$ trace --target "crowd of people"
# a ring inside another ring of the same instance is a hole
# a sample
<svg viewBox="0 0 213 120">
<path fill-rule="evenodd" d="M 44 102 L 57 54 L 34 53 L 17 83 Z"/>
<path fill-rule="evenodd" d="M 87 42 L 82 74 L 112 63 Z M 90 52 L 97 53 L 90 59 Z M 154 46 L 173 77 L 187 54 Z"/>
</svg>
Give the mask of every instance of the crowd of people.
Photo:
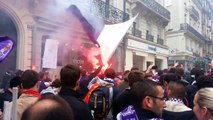
<svg viewBox="0 0 213 120">
<path fill-rule="evenodd" d="M 16 116 L 18 120 L 56 120 L 60 119 L 65 120 L 143 120 L 154 119 L 159 120 L 163 119 L 168 120 L 181 120 L 185 119 L 190 120 L 206 120 L 213 119 L 213 78 L 211 74 L 206 74 L 206 72 L 200 68 L 194 67 L 188 75 L 181 65 L 176 65 L 168 69 L 159 70 L 156 65 L 150 65 L 144 72 L 135 67 L 130 70 L 126 70 L 121 77 L 117 75 L 113 68 L 107 68 L 102 74 L 102 65 L 90 74 L 89 71 L 82 70 L 77 66 L 68 64 L 61 69 L 59 74 L 60 78 L 50 79 L 48 72 L 38 72 L 31 70 L 19 71 L 6 79 L 3 80 L 1 86 L 2 90 L 0 94 L 0 120 L 3 120 L 4 101 L 8 101 L 12 103 L 12 87 L 18 87 L 18 94 Z"/>
</svg>

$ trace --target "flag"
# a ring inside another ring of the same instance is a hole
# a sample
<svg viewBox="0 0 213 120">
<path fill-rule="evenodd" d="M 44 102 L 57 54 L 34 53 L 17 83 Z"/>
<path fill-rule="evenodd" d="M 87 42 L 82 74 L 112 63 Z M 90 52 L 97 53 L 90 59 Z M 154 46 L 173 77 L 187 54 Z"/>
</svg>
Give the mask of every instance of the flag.
<svg viewBox="0 0 213 120">
<path fill-rule="evenodd" d="M 110 58 L 113 54 L 116 49 L 121 41 L 122 41 L 122 39 L 138 15 L 138 13 L 135 17 L 125 22 L 117 24 L 111 25 L 105 25 L 97 40 L 100 46 L 101 51 L 101 55 L 103 64 L 106 64 Z"/>
<path fill-rule="evenodd" d="M 8 55 L 12 50 L 14 45 L 14 43 L 12 39 L 7 36 L 0 36 L 0 62 L 2 62 Z"/>
</svg>

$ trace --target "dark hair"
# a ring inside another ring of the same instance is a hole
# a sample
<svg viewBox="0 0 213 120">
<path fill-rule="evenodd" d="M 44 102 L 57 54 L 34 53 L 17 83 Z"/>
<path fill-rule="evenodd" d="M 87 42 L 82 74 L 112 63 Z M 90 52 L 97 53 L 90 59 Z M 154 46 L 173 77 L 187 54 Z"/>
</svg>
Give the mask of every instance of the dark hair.
<svg viewBox="0 0 213 120">
<path fill-rule="evenodd" d="M 115 78 L 115 73 L 114 69 L 110 68 L 109 68 L 107 69 L 106 69 L 104 73 L 105 77 L 113 79 Z"/>
<path fill-rule="evenodd" d="M 176 81 L 170 81 L 169 83 L 169 87 L 174 98 L 183 99 L 184 98 L 186 94 L 186 90 L 185 85 L 180 82 Z"/>
<path fill-rule="evenodd" d="M 75 87 L 76 83 L 79 79 L 81 74 L 81 70 L 76 66 L 69 64 L 65 66 L 61 69 L 60 74 L 61 81 L 61 85 L 65 87 Z"/>
<path fill-rule="evenodd" d="M 164 81 L 168 83 L 171 81 L 177 81 L 178 80 L 178 76 L 174 73 L 166 73 L 164 76 L 163 82 Z"/>
<path fill-rule="evenodd" d="M 196 79 L 200 76 L 205 74 L 204 73 L 200 68 L 196 67 L 192 69 L 190 73 L 191 77 L 193 74 L 195 79 Z"/>
<path fill-rule="evenodd" d="M 128 76 L 130 72 L 131 71 L 128 70 L 124 71 L 124 75 L 123 78 L 125 82 L 129 82 L 128 77 Z"/>
<path fill-rule="evenodd" d="M 132 67 L 130 71 L 137 70 L 138 70 L 140 69 L 136 67 Z"/>
<path fill-rule="evenodd" d="M 213 78 L 210 76 L 200 75 L 202 76 L 198 77 L 197 81 L 196 79 L 196 83 L 198 90 L 199 90 L 206 87 L 213 87 Z"/>
<path fill-rule="evenodd" d="M 140 72 L 142 71 L 136 70 L 134 70 L 130 72 L 128 76 L 129 84 L 130 88 L 132 86 L 134 82 L 142 80 L 144 80 L 144 73 Z"/>
<path fill-rule="evenodd" d="M 81 72 L 82 76 L 86 76 L 86 70 L 81 70 Z"/>
<path fill-rule="evenodd" d="M 176 73 L 176 68 L 173 67 L 169 69 L 169 73 Z"/>
<path fill-rule="evenodd" d="M 150 77 L 153 77 L 152 73 L 145 73 L 145 74 L 144 78 L 147 79 Z"/>
<path fill-rule="evenodd" d="M 59 119 L 66 120 L 74 120 L 74 117 L 73 112 L 69 105 L 68 104 L 65 100 L 58 96 L 52 95 L 47 95 L 43 96 L 33 105 L 24 111 L 23 115 L 22 116 L 21 120 L 61 120 Z M 48 101 L 48 104 L 45 104 L 45 102 L 47 103 Z"/>
<path fill-rule="evenodd" d="M 156 96 L 158 95 L 158 91 L 156 87 L 161 85 L 159 84 L 158 83 L 151 80 L 141 80 L 143 81 L 138 81 L 133 84 L 131 89 L 131 93 L 136 97 L 132 98 L 135 100 L 136 104 L 139 103 L 137 104 L 141 104 L 141 103 L 147 95 L 148 96 Z"/>
<path fill-rule="evenodd" d="M 13 78 L 10 80 L 10 88 L 21 86 L 21 77 L 17 76 Z"/>
<path fill-rule="evenodd" d="M 157 71 L 158 67 L 157 64 L 156 66 L 155 64 L 151 69 L 156 69 Z"/>
<path fill-rule="evenodd" d="M 45 73 L 43 72 L 39 72 L 39 81 L 42 80 L 45 75 Z"/>
<path fill-rule="evenodd" d="M 39 79 L 38 74 L 36 71 L 31 70 L 28 70 L 24 71 L 24 72 L 21 77 L 21 82 L 23 89 L 29 89 L 35 86 Z"/>
<path fill-rule="evenodd" d="M 164 71 L 162 70 L 158 70 L 157 73 L 158 71 L 158 76 L 159 76 L 163 75 Z"/>
<path fill-rule="evenodd" d="M 177 67 L 176 70 L 176 74 L 181 77 L 185 76 L 184 75 L 184 69 L 180 67 Z"/>
<path fill-rule="evenodd" d="M 60 88 L 61 86 L 61 81 L 59 79 L 55 79 L 52 83 L 52 85 L 51 86 L 56 88 Z"/>
</svg>

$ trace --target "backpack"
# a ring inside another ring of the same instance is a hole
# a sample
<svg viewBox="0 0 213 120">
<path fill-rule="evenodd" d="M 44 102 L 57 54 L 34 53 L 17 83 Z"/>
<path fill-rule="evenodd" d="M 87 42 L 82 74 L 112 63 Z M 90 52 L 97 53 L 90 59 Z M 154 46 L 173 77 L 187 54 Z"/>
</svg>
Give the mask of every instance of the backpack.
<svg viewBox="0 0 213 120">
<path fill-rule="evenodd" d="M 111 84 L 109 84 L 105 86 L 98 85 L 100 86 L 96 86 L 96 88 L 92 90 L 92 92 L 89 91 L 90 95 L 88 101 L 87 100 L 88 104 L 88 105 L 90 109 L 91 110 L 94 117 L 94 118 L 99 119 L 106 118 L 110 110 L 112 102 L 113 96 L 113 89 Z"/>
</svg>

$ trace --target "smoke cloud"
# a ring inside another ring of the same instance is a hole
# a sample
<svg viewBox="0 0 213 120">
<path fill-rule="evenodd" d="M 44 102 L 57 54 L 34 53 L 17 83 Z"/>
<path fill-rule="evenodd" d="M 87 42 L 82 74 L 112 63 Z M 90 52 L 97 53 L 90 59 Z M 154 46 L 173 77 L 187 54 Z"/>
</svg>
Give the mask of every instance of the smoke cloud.
<svg viewBox="0 0 213 120">
<path fill-rule="evenodd" d="M 98 36 L 102 30 L 104 25 L 104 22 L 102 18 L 98 13 L 98 6 L 89 0 L 56 0 L 54 4 L 55 4 L 55 8 L 51 5 L 52 6 L 47 6 L 45 12 L 41 13 L 44 15 L 48 14 L 51 16 L 59 16 L 54 20 L 59 22 L 60 23 L 64 23 L 60 26 L 63 26 L 57 28 L 57 33 L 52 34 L 53 39 L 57 39 L 59 42 L 59 53 L 63 60 L 61 60 L 63 64 L 67 64 L 74 60 L 73 62 L 80 64 L 83 64 L 81 60 L 79 62 L 79 59 L 86 58 L 85 62 L 87 62 L 91 63 L 93 68 L 96 68 L 99 63 L 100 65 L 100 59 L 99 61 L 98 56 L 100 56 L 100 49 L 95 46 L 95 42 L 96 42 Z M 79 10 L 82 16 L 79 16 L 76 12 L 76 11 L 72 11 L 71 7 L 73 8 L 77 7 L 77 13 Z M 86 67 L 91 68 L 91 65 L 83 65 Z M 49 0 L 49 4 L 53 4 L 52 1 Z"/>
</svg>

